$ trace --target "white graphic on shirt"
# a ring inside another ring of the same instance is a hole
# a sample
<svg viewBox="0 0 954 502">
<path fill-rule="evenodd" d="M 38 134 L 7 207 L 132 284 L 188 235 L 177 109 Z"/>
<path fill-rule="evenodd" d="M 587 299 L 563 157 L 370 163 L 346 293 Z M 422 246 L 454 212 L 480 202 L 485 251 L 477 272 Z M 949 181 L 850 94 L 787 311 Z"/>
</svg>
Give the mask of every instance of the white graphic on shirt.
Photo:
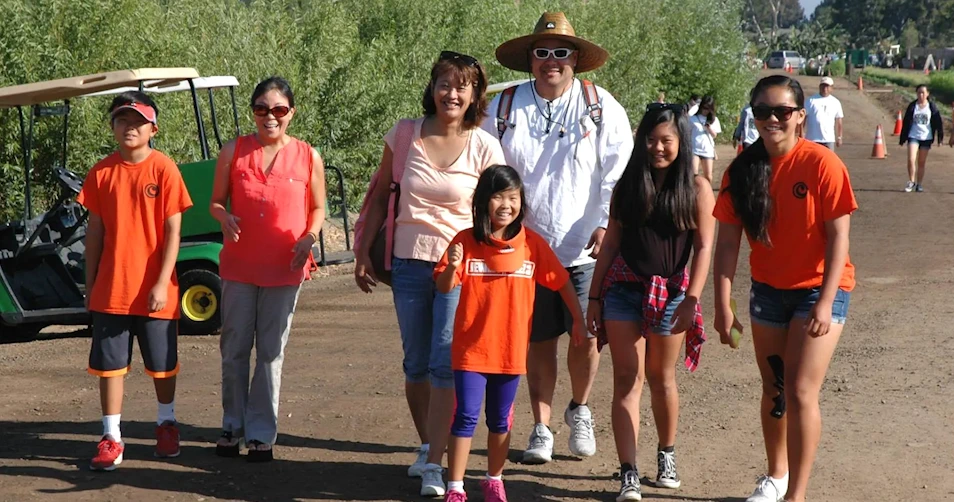
<svg viewBox="0 0 954 502">
<path fill-rule="evenodd" d="M 500 277 L 516 277 L 532 279 L 535 271 L 535 263 L 525 260 L 520 268 L 513 272 L 501 272 L 490 269 L 485 260 L 479 259 L 466 259 L 466 266 L 467 274 L 473 276 Z"/>
</svg>

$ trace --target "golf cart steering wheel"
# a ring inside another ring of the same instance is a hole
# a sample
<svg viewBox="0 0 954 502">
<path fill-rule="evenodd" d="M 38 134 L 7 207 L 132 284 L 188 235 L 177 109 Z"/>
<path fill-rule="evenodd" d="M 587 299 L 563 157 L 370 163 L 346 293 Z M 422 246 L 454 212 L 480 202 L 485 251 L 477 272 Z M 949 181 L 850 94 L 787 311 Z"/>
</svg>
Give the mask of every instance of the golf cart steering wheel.
<svg viewBox="0 0 954 502">
<path fill-rule="evenodd" d="M 83 185 L 83 180 L 77 176 L 77 175 L 66 169 L 57 167 L 54 171 L 56 175 L 58 183 L 65 189 L 75 194 L 79 194 Z"/>
</svg>

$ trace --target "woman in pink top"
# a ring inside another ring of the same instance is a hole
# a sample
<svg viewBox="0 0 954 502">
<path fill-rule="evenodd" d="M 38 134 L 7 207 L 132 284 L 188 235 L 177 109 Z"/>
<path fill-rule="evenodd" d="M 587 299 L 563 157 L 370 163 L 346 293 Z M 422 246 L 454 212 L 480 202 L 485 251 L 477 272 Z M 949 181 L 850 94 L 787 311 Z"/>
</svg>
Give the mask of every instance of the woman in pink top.
<svg viewBox="0 0 954 502">
<path fill-rule="evenodd" d="M 407 159 L 400 185 L 400 196 L 395 223 L 392 266 L 392 288 L 404 352 L 405 391 L 412 418 L 422 443 L 416 460 L 407 472 L 410 477 L 422 477 L 421 496 L 441 496 L 445 494 L 441 466 L 454 406 L 454 385 L 450 354 L 454 319 L 459 297 L 459 287 L 446 294 L 437 291 L 433 270 L 452 238 L 472 225 L 472 196 L 480 175 L 488 166 L 505 163 L 497 138 L 477 127 L 485 116 L 487 79 L 478 61 L 468 56 L 444 50 L 434 65 L 422 101 L 425 116 L 414 121 L 410 146 L 398 144 L 397 124 L 385 137 L 385 147 L 378 174 L 379 179 L 391 180 L 392 152 L 408 150 Z M 363 239 L 356 252 L 355 279 L 362 291 L 370 292 L 377 283 L 369 254 L 372 239 Z M 378 183 L 370 199 L 365 228 L 378 229 L 386 218 L 389 193 L 389 183 Z"/>
<path fill-rule="evenodd" d="M 223 328 L 221 334 L 223 430 L 215 451 L 221 456 L 239 456 L 240 438 L 245 438 L 249 448 L 247 461 L 270 461 L 277 436 L 277 418 L 283 354 L 301 285 L 313 263 L 311 253 L 324 219 L 325 194 L 323 162 L 317 151 L 306 143 L 288 135 L 287 128 L 295 113 L 293 93 L 287 81 L 274 76 L 258 84 L 253 93 L 251 103 L 257 129 L 255 134 L 239 137 L 225 145 L 218 156 L 210 212 L 221 223 L 224 240 L 220 260 L 220 275 L 223 280 L 222 302 Z M 250 356 L 253 343 L 256 350 L 255 370 L 249 387 Z"/>
</svg>

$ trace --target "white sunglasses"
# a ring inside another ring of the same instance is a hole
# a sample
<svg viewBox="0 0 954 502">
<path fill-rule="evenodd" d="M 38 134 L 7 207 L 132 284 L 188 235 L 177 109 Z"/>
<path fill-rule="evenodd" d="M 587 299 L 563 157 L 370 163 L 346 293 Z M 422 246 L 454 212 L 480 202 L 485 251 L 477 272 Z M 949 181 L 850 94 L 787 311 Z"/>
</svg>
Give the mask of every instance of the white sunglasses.
<svg viewBox="0 0 954 502">
<path fill-rule="evenodd" d="M 573 49 L 563 48 L 550 49 L 544 48 L 536 48 L 532 51 L 536 59 L 545 60 L 552 56 L 555 60 L 566 60 L 574 51 Z"/>
</svg>

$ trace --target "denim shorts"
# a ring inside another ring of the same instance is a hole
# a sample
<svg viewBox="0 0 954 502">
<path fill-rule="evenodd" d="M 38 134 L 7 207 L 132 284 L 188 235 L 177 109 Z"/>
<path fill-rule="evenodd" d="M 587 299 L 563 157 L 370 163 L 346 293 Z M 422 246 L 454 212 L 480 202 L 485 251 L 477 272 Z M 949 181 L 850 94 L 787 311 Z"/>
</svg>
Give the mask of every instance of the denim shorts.
<svg viewBox="0 0 954 502">
<path fill-rule="evenodd" d="M 439 388 L 454 388 L 454 377 L 451 368 L 451 348 L 455 315 L 460 295 L 460 286 L 446 294 L 438 292 L 433 275 L 435 263 L 419 260 L 392 258 L 392 291 L 404 352 L 403 365 L 406 381 L 412 383 L 430 382 L 432 386 Z"/>
<path fill-rule="evenodd" d="M 603 308 L 603 317 L 604 321 L 644 322 L 643 313 L 643 298 L 644 292 L 642 286 L 634 283 L 615 283 L 609 288 L 604 299 Z M 652 329 L 653 333 L 666 336 L 671 335 L 675 310 L 685 298 L 685 294 L 681 292 L 678 296 L 670 298 L 666 305 L 664 317 L 660 325 Z"/>
<path fill-rule="evenodd" d="M 573 322 L 572 315 L 558 291 L 553 291 L 538 284 L 536 287 L 530 341 L 539 342 L 551 340 L 571 331 Z M 566 268 L 570 276 L 570 281 L 578 298 L 585 319 L 588 300 L 587 299 L 595 268 L 595 262 Z M 587 338 L 594 338 L 591 334 L 587 333 Z"/>
<path fill-rule="evenodd" d="M 790 323 L 794 319 L 804 319 L 808 317 L 810 311 L 819 299 L 821 288 L 786 290 L 777 289 L 766 284 L 753 280 L 750 292 L 750 316 L 753 322 L 776 328 L 788 328 Z M 833 302 L 832 309 L 832 324 L 845 324 L 849 307 L 850 293 L 846 291 L 839 289 Z"/>
</svg>

